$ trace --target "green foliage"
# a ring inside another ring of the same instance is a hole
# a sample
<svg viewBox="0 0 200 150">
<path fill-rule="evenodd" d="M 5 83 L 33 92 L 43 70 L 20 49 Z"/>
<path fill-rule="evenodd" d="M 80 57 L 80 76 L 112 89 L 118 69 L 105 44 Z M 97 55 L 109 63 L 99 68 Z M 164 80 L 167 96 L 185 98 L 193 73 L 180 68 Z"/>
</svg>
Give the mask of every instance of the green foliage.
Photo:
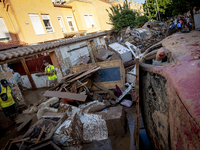
<svg viewBox="0 0 200 150">
<path fill-rule="evenodd" d="M 161 19 L 164 19 L 168 17 L 172 17 L 176 15 L 183 14 L 190 10 L 191 10 L 195 7 L 200 7 L 200 0 L 157 0 L 158 1 L 158 5 L 160 13 Z M 151 17 L 151 18 L 156 19 L 156 17 L 157 5 L 156 6 L 156 10 L 154 4 L 156 4 L 156 0 L 152 0 L 148 0 L 148 4 Z M 148 15 L 148 9 L 145 9 L 145 14 Z M 147 7 L 146 1 L 145 0 L 144 7 Z"/>
<path fill-rule="evenodd" d="M 137 12 L 133 12 L 130 8 L 130 6 L 127 0 L 125 2 L 124 0 L 123 6 L 119 5 L 110 7 L 110 12 L 106 9 L 107 13 L 108 11 L 109 18 L 111 23 L 109 24 L 113 25 L 113 29 L 118 32 L 119 31 L 123 28 L 129 26 L 133 28 L 134 27 L 137 25 L 136 18 L 137 14 L 138 16 Z"/>
<path fill-rule="evenodd" d="M 148 23 L 149 18 L 145 15 L 144 16 L 140 16 L 136 18 L 138 27 L 142 27 L 147 21 Z"/>
<path fill-rule="evenodd" d="M 168 10 L 168 6 L 171 5 L 171 1 L 173 0 L 157 0 L 158 1 L 158 5 L 161 18 L 162 18 L 170 17 L 171 15 L 171 11 L 173 10 Z M 150 14 L 152 19 L 157 20 L 156 11 L 158 12 L 157 3 L 156 5 L 156 0 L 146 0 L 148 1 L 148 3 Z M 149 16 L 148 11 L 148 9 L 145 9 L 145 14 Z M 147 7 L 146 1 L 145 0 L 144 7 Z"/>
</svg>

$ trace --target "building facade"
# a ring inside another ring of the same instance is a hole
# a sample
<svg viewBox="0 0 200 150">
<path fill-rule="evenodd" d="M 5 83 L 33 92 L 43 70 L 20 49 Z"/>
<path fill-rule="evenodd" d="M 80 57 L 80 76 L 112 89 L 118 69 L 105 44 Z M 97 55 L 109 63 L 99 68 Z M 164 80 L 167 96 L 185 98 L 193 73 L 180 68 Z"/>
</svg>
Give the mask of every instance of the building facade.
<svg viewBox="0 0 200 150">
<path fill-rule="evenodd" d="M 0 40 L 3 41 L 7 41 L 11 40 L 14 41 L 16 40 L 23 41 L 29 44 L 37 43 L 64 38 L 64 32 L 78 31 L 76 23 L 73 16 L 72 7 L 68 6 L 53 4 L 51 0 L 33 0 L 35 1 L 29 0 L 13 0 L 11 1 L 2 1 L 0 4 L 0 11 L 3 13 L 0 13 L 0 25 L 4 27 L 1 31 L 1 35 Z"/>
</svg>

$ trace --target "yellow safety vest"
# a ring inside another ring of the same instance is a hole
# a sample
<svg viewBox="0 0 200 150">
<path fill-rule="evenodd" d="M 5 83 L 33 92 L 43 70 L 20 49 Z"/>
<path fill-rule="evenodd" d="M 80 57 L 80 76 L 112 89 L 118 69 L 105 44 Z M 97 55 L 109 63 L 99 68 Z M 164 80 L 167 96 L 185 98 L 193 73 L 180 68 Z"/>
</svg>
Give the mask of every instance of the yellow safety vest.
<svg viewBox="0 0 200 150">
<path fill-rule="evenodd" d="M 49 66 L 47 67 L 45 67 L 45 71 L 49 73 L 51 70 L 54 70 L 53 73 L 53 75 L 48 75 L 48 79 L 50 80 L 54 80 L 57 79 L 56 72 L 55 74 L 55 70 L 54 66 L 49 64 Z"/>
<path fill-rule="evenodd" d="M 8 98 L 6 101 L 3 101 L 0 96 L 0 104 L 1 108 L 5 108 L 10 106 L 14 104 L 15 103 L 11 94 L 12 89 L 8 86 L 7 87 L 7 92 L 6 91 L 6 87 L 3 87 L 1 84 L 1 93 L 0 94 L 7 93 Z"/>
</svg>

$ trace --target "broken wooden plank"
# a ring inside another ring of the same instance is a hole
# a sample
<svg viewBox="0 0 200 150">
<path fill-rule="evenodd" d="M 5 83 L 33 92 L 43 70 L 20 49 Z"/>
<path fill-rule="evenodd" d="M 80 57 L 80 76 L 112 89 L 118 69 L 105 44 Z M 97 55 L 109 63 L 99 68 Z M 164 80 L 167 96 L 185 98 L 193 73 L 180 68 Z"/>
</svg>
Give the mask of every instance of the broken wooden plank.
<svg viewBox="0 0 200 150">
<path fill-rule="evenodd" d="M 116 100 L 117 99 L 117 95 L 116 97 L 113 92 L 105 88 L 94 82 L 93 84 L 98 88 L 106 92 L 110 95 L 110 97 Z"/>
<path fill-rule="evenodd" d="M 78 94 L 67 92 L 52 91 L 46 91 L 43 95 L 43 96 L 48 97 L 55 97 L 62 98 L 66 98 L 79 101 L 85 102 L 85 101 L 87 97 L 87 95 Z"/>
<path fill-rule="evenodd" d="M 39 73 L 36 73 L 35 76 L 48 76 L 43 72 Z"/>
<path fill-rule="evenodd" d="M 43 126 L 39 136 L 38 137 L 38 138 L 35 144 L 37 144 L 39 141 L 45 129 L 45 126 Z"/>
<path fill-rule="evenodd" d="M 85 86 L 88 82 L 89 81 L 82 83 L 76 87 L 79 88 L 83 86 L 85 87 Z M 79 80 L 78 79 L 78 81 L 79 81 Z"/>
<path fill-rule="evenodd" d="M 30 116 L 29 114 L 29 118 L 28 116 L 25 121 L 19 126 L 17 127 L 17 131 L 20 131 L 21 130 L 33 119 L 34 115 Z"/>
<path fill-rule="evenodd" d="M 95 72 L 101 68 L 99 67 L 95 67 L 90 69 L 89 70 L 75 78 L 67 82 L 73 82 L 85 76 L 94 72 Z"/>
<path fill-rule="evenodd" d="M 72 79 L 78 76 L 79 75 L 80 75 L 87 71 L 91 69 L 93 69 L 98 66 L 94 66 L 93 68 L 87 68 L 78 72 L 68 74 L 67 76 L 61 78 L 61 80 L 65 80 L 66 82 L 66 78 L 68 82 L 68 79 Z"/>
<path fill-rule="evenodd" d="M 21 142 L 30 140 L 29 136 L 28 138 L 26 138 L 14 141 L 11 141 L 8 148 L 7 149 L 7 150 L 11 150 L 10 149 L 12 145 L 12 144 Z M 6 149 L 6 148 L 5 147 L 5 149 Z"/>
<path fill-rule="evenodd" d="M 37 141 L 38 137 L 40 134 L 43 127 L 44 125 L 45 127 L 45 131 L 44 129 L 45 134 L 43 138 L 41 139 L 43 140 L 50 139 L 52 135 L 53 135 L 55 131 L 68 117 L 69 116 L 65 113 L 60 114 L 62 113 L 60 113 L 58 116 L 54 113 L 48 114 L 45 113 L 45 114 L 47 117 L 44 116 L 33 125 L 30 127 L 28 131 L 24 134 L 23 138 L 27 138 L 27 137 L 31 138 L 30 142 L 33 143 L 35 143 Z"/>
<path fill-rule="evenodd" d="M 100 91 L 94 91 L 94 93 L 101 94 L 108 93 L 108 91 L 102 91 L 104 90 Z"/>
<path fill-rule="evenodd" d="M 52 118 L 56 117 L 61 118 L 63 117 L 63 113 L 57 113 L 47 112 L 43 114 L 42 118 Z"/>
<path fill-rule="evenodd" d="M 33 115 L 29 115 L 19 114 L 15 120 L 15 123 L 18 124 L 22 123 L 32 116 Z"/>
<path fill-rule="evenodd" d="M 139 57 L 136 57 L 136 84 L 135 82 L 136 86 L 136 109 L 135 122 L 134 137 L 134 143 L 136 146 L 136 150 L 139 150 Z"/>
</svg>

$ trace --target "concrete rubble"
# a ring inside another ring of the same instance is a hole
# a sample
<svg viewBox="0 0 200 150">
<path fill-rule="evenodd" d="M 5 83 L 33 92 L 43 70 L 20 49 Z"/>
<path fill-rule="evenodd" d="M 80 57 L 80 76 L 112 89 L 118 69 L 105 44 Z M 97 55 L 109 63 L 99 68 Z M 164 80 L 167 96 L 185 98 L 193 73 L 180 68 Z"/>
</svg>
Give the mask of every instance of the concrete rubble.
<svg viewBox="0 0 200 150">
<path fill-rule="evenodd" d="M 68 147 L 70 150 L 70 147 L 76 149 L 81 149 L 81 145 L 83 137 L 83 126 L 80 119 L 77 114 L 78 113 L 75 113 L 72 115 L 64 121 L 61 125 L 55 132 L 52 138 L 52 139 L 55 143 L 63 148 L 64 147 Z"/>
</svg>

